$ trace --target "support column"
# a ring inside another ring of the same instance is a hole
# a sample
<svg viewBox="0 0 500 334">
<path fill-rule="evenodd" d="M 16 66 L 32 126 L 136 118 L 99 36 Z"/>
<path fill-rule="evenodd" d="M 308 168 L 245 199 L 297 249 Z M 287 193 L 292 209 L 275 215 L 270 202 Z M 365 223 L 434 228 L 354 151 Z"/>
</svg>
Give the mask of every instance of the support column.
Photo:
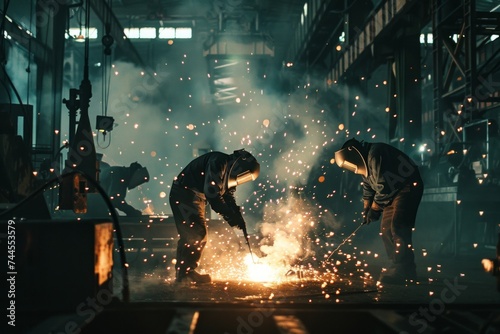
<svg viewBox="0 0 500 334">
<path fill-rule="evenodd" d="M 47 49 L 51 51 L 44 54 L 39 61 L 37 75 L 37 104 L 36 125 L 37 129 L 36 134 L 36 145 L 39 147 L 48 147 L 54 155 L 61 144 L 60 131 L 61 126 L 63 67 L 65 42 L 65 35 L 64 35 L 68 17 L 68 8 L 56 2 L 38 1 L 36 6 L 37 22 L 36 38 L 41 44 L 45 45 Z"/>
<path fill-rule="evenodd" d="M 394 136 L 390 139 L 393 144 L 404 151 L 412 149 L 412 144 L 421 142 L 421 104 L 422 106 L 420 51 L 420 30 L 414 26 L 411 30 L 402 35 L 397 43 L 398 47 L 395 51 L 394 57 L 396 98 L 396 128 L 394 132 Z"/>
<path fill-rule="evenodd" d="M 438 132 L 444 129 L 444 118 L 443 114 L 446 109 L 445 103 L 443 98 L 444 88 L 444 76 L 445 70 L 444 66 L 443 43 L 442 33 L 440 27 L 441 23 L 440 6 L 441 5 L 439 0 L 432 0 L 432 25 L 433 43 L 432 47 L 433 51 L 433 68 L 432 72 L 433 90 L 433 114 L 435 137 L 435 147 L 431 148 L 436 152 L 441 152 L 443 148 L 442 137 Z"/>
<path fill-rule="evenodd" d="M 478 83 L 477 59 L 476 16 L 476 0 L 466 0 L 464 3 L 465 36 L 465 59 L 466 63 L 465 76 L 465 98 L 470 100 L 470 121 L 472 121 L 477 111 L 476 99 Z"/>
</svg>

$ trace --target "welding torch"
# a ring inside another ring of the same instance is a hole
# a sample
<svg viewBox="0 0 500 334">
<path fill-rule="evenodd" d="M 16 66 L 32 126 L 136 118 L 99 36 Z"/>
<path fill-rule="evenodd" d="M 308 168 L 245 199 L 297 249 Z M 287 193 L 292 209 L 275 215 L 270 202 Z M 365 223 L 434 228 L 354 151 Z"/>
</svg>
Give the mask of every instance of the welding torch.
<svg viewBox="0 0 500 334">
<path fill-rule="evenodd" d="M 249 237 L 246 226 L 246 223 L 241 214 L 237 214 L 237 215 L 230 217 L 226 216 L 225 218 L 228 222 L 231 227 L 236 227 L 242 230 L 243 232 L 244 237 L 249 250 L 252 260 L 253 263 L 256 264 L 249 240 Z"/>
<path fill-rule="evenodd" d="M 248 247 L 252 260 L 253 263 L 256 264 L 253 253 L 251 247 L 249 239 L 249 236 L 246 228 L 246 224 L 243 220 L 243 224 L 240 226 L 238 226 L 242 229 L 244 237 L 246 241 L 246 243 Z"/>
</svg>

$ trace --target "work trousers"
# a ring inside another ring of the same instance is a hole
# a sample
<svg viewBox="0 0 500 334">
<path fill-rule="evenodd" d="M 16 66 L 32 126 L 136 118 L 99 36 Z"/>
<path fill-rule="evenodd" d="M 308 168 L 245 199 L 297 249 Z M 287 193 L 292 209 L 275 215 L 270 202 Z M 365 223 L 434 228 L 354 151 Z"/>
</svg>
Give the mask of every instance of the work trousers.
<svg viewBox="0 0 500 334">
<path fill-rule="evenodd" d="M 205 215 L 206 200 L 203 195 L 175 184 L 173 184 L 170 194 L 169 199 L 179 237 L 176 255 L 176 264 L 175 264 L 177 276 L 185 274 L 197 268 L 207 241 L 207 227 Z"/>
<path fill-rule="evenodd" d="M 401 270 L 407 273 L 415 273 L 415 264 L 412 240 L 412 234 L 415 223 L 417 213 L 423 193 L 423 183 L 420 179 L 419 181 L 410 183 L 400 190 L 390 205 L 386 206 L 383 210 L 381 221 L 381 236 L 388 256 L 396 270 Z"/>
</svg>

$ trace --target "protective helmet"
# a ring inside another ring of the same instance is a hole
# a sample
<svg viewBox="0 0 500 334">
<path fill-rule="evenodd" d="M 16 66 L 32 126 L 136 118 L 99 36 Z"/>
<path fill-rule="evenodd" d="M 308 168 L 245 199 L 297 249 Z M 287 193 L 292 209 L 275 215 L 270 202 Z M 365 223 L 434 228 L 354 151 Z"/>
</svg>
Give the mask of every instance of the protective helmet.
<svg viewBox="0 0 500 334">
<path fill-rule="evenodd" d="M 231 165 L 228 170 L 227 185 L 228 188 L 236 187 L 238 185 L 251 181 L 255 180 L 258 176 L 260 172 L 260 165 L 257 161 L 253 155 L 243 149 L 235 150 L 232 155 L 233 157 Z"/>
<path fill-rule="evenodd" d="M 146 167 L 144 167 L 138 163 L 136 162 L 135 162 L 130 165 L 130 179 L 129 183 L 127 187 L 130 190 L 140 185 L 149 181 L 149 173 Z"/>
<path fill-rule="evenodd" d="M 338 166 L 345 169 L 353 172 L 356 174 L 360 174 L 366 177 L 368 176 L 368 171 L 365 153 L 366 149 L 363 147 L 363 143 L 358 141 L 354 137 L 344 143 L 341 149 L 335 152 L 335 161 Z"/>
</svg>

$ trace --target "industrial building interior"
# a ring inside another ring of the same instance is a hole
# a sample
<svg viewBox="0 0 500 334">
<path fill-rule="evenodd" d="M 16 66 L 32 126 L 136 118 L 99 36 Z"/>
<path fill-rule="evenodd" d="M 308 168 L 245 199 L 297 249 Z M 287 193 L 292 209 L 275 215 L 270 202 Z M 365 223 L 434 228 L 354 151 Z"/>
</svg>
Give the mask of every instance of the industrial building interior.
<svg viewBox="0 0 500 334">
<path fill-rule="evenodd" d="M 0 70 L 0 245 L 6 256 L 2 333 L 430 333 L 500 333 L 500 59 L 500 3 L 492 0 L 1 0 Z M 348 138 L 389 144 L 405 152 L 418 166 L 425 185 L 412 238 L 419 279 L 404 285 L 379 284 L 378 278 L 389 262 L 376 223 L 360 224 L 363 208 L 361 178 L 338 167 L 333 155 Z M 207 209 L 208 241 L 198 270 L 211 275 L 212 283 L 180 285 L 175 282 L 176 249 L 178 236 L 168 199 L 173 179 L 191 159 L 211 151 L 231 152 L 244 148 L 256 156 L 260 164 L 260 174 L 256 181 L 238 187 L 236 198 L 244 213 L 248 235 L 230 226 L 213 210 Z M 115 207 L 102 185 L 106 167 L 126 167 L 136 162 L 148 169 L 148 181 L 127 191 L 125 201 L 139 214 L 131 215 Z"/>
</svg>

